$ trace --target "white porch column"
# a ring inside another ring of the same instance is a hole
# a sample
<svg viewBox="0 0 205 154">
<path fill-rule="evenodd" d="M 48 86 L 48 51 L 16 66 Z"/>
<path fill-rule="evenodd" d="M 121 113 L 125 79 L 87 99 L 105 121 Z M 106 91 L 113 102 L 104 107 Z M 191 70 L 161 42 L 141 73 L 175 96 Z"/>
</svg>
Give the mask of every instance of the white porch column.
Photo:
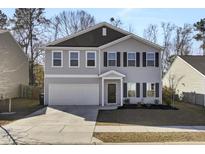
<svg viewBox="0 0 205 154">
<path fill-rule="evenodd" d="M 121 84 L 120 83 L 121 87 L 120 85 L 121 91 L 121 106 L 123 106 L 123 79 L 121 78 L 120 80 Z"/>
<path fill-rule="evenodd" d="M 104 78 L 102 76 L 102 106 L 104 106 Z"/>
</svg>

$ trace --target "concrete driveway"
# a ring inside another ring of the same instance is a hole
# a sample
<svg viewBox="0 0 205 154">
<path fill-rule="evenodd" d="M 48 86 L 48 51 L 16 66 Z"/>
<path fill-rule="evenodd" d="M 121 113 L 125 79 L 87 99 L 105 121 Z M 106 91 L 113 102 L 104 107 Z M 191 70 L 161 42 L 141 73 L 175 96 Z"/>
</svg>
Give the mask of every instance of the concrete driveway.
<svg viewBox="0 0 205 154">
<path fill-rule="evenodd" d="M 98 106 L 53 106 L 51 107 L 47 107 L 40 110 L 34 113 L 23 119 L 14 122 L 7 125 L 3 126 L 4 128 L 0 128 L 0 144 L 14 144 L 15 141 L 18 144 L 91 144 L 92 140 L 92 137 L 98 112 Z M 8 135 L 3 129 L 6 129 L 11 136 Z"/>
</svg>

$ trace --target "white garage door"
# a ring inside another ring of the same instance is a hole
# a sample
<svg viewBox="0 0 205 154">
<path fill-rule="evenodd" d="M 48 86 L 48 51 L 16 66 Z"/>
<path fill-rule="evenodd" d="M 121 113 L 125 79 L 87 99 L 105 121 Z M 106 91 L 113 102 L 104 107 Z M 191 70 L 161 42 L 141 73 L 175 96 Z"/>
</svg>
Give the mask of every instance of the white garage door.
<svg viewBox="0 0 205 154">
<path fill-rule="evenodd" d="M 98 84 L 50 84 L 49 87 L 49 105 L 99 105 L 99 88 Z"/>
</svg>

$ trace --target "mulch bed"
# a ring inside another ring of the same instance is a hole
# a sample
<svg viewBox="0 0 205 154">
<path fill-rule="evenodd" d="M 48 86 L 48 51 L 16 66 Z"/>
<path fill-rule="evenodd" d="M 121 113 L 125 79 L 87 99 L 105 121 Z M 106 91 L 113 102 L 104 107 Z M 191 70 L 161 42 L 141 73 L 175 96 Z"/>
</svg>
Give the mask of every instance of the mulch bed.
<svg viewBox="0 0 205 154">
<path fill-rule="evenodd" d="M 124 104 L 123 106 L 118 108 L 119 109 L 156 109 L 171 110 L 178 110 L 178 108 L 172 106 L 161 104 Z"/>
</svg>

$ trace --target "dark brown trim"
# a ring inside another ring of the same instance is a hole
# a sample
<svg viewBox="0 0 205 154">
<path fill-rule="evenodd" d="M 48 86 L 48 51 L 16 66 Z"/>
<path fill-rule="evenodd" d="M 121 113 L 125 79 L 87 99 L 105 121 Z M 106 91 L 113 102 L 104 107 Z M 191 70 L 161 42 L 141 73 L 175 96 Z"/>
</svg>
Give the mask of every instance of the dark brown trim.
<svg viewBox="0 0 205 154">
<path fill-rule="evenodd" d="M 103 56 L 104 54 L 104 67 L 107 67 L 107 52 L 104 52 Z"/>
<path fill-rule="evenodd" d="M 117 53 L 117 67 L 120 67 L 121 63 L 120 65 L 121 58 L 120 54 L 122 53 L 118 52 Z"/>
<path fill-rule="evenodd" d="M 143 67 L 146 67 L 146 52 L 143 52 Z"/>
<path fill-rule="evenodd" d="M 123 83 L 123 97 L 125 97 L 126 99 L 127 95 L 127 83 Z"/>
<path fill-rule="evenodd" d="M 147 90 L 146 83 L 143 83 L 143 97 L 146 97 L 146 92 Z"/>
<path fill-rule="evenodd" d="M 127 52 L 123 52 L 123 66 L 126 67 L 127 67 Z"/>
<path fill-rule="evenodd" d="M 136 67 L 140 67 L 140 53 L 138 52 L 136 52 Z"/>
<path fill-rule="evenodd" d="M 156 90 L 155 95 L 157 97 L 159 97 L 159 83 L 155 83 L 155 92 Z"/>
<path fill-rule="evenodd" d="M 155 54 L 155 67 L 159 67 L 159 53 L 157 51 Z"/>
<path fill-rule="evenodd" d="M 136 97 L 140 97 L 140 83 L 136 83 Z"/>
</svg>

